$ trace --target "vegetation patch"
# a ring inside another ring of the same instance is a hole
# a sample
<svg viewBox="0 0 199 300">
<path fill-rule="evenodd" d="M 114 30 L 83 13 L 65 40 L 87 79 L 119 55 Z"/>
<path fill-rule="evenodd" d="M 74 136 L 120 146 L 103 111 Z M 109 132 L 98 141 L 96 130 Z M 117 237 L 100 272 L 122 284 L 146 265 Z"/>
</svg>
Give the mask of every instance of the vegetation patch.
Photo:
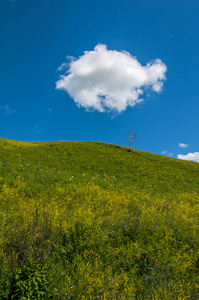
<svg viewBox="0 0 199 300">
<path fill-rule="evenodd" d="M 198 250 L 199 240 L 199 164 L 160 156 L 136 150 L 129 152 L 124 147 L 100 143 L 80 142 L 27 143 L 0 139 L 0 260 L 2 267 L 0 271 L 0 299 L 147 299 L 199 299 L 199 254 Z"/>
</svg>

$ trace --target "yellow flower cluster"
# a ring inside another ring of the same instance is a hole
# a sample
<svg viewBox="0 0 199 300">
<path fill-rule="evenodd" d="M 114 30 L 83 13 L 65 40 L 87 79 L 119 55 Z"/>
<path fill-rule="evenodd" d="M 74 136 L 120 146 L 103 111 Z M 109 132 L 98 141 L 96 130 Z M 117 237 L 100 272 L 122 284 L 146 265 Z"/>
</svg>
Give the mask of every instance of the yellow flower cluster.
<svg viewBox="0 0 199 300">
<path fill-rule="evenodd" d="M 174 201 L 164 198 L 154 197 L 152 200 L 150 195 L 145 192 L 135 191 L 131 194 L 112 190 L 104 190 L 94 183 L 90 183 L 86 186 L 81 184 L 73 186 L 69 189 L 56 183 L 54 190 L 54 196 L 49 197 L 45 190 L 31 197 L 27 192 L 27 184 L 18 176 L 14 185 L 10 188 L 6 184 L 2 184 L 0 197 L 1 205 L 0 215 L 1 223 L 1 257 L 5 252 L 5 247 L 13 233 L 20 235 L 22 231 L 35 226 L 36 213 L 39 217 L 40 230 L 35 234 L 42 235 L 42 224 L 47 219 L 52 231 L 60 235 L 59 246 L 63 255 L 63 264 L 59 263 L 63 293 L 70 296 L 74 295 L 75 299 L 136 299 L 139 294 L 148 299 L 152 294 L 152 299 L 183 299 L 196 295 L 199 287 L 198 283 L 199 276 L 197 272 L 199 257 L 197 250 L 199 239 L 198 233 L 199 229 L 198 219 L 199 207 L 199 198 L 195 193 L 191 194 L 184 193 L 178 196 Z M 65 237 L 67 243 L 62 242 Z M 68 264 L 68 268 L 62 266 Z M 74 272 L 68 272 L 69 268 Z"/>
</svg>

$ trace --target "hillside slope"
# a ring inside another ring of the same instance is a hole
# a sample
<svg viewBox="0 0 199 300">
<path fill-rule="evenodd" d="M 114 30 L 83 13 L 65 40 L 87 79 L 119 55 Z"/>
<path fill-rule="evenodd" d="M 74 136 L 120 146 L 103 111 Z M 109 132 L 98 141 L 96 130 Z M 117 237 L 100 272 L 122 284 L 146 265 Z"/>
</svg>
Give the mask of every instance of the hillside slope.
<svg viewBox="0 0 199 300">
<path fill-rule="evenodd" d="M 194 192 L 199 193 L 199 164 L 194 162 L 179 160 L 136 150 L 128 153 L 127 148 L 109 144 L 89 142 L 57 142 L 35 143 L 18 142 L 0 139 L 1 171 L 2 176 L 6 173 L 6 181 L 14 179 L 19 175 L 25 180 L 29 181 L 33 175 L 38 184 L 43 182 L 58 181 L 68 185 L 68 177 L 74 176 L 73 182 L 87 182 L 92 180 L 98 184 L 104 186 L 112 184 L 114 188 L 124 190 L 143 189 L 151 193 L 164 194 L 178 194 L 184 192 Z"/>
<path fill-rule="evenodd" d="M 0 299 L 21 299 L 22 295 L 28 299 L 96 299 L 186 299 L 197 299 L 199 292 L 199 254 L 198 250 L 199 240 L 199 225 L 198 221 L 199 205 L 199 163 L 184 161 L 135 150 L 129 152 L 127 148 L 109 144 L 90 142 L 22 142 L 0 139 L 0 167 L 1 237 L 0 256 L 3 267 L 0 276 Z"/>
</svg>

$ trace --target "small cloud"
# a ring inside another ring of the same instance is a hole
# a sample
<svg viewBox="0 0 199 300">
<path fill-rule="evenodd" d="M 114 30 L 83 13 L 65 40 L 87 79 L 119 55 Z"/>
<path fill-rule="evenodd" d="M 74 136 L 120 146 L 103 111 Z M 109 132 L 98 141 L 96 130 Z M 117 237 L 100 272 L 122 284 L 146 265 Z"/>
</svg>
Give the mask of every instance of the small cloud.
<svg viewBox="0 0 199 300">
<path fill-rule="evenodd" d="M 50 108 L 49 107 L 48 112 L 51 112 L 53 110 Z"/>
<path fill-rule="evenodd" d="M 68 68 L 68 64 L 66 63 L 62 63 L 57 69 L 57 71 L 62 71 L 64 69 Z"/>
<path fill-rule="evenodd" d="M 33 128 L 34 129 L 32 130 L 38 134 L 44 133 L 45 131 L 39 128 L 39 125 L 37 125 Z"/>
<path fill-rule="evenodd" d="M 0 106 L 0 112 L 1 112 L 6 116 L 11 115 L 17 111 L 10 109 L 11 108 L 7 105 L 4 106 Z"/>
<path fill-rule="evenodd" d="M 187 148 L 188 146 L 188 145 L 183 143 L 179 143 L 178 146 L 182 148 Z"/>
<path fill-rule="evenodd" d="M 62 74 L 56 84 L 56 89 L 64 90 L 73 98 L 78 107 L 83 107 L 87 110 L 94 109 L 100 112 L 115 111 L 119 113 L 125 110 L 128 106 L 132 107 L 144 101 L 142 95 L 150 90 L 156 92 L 160 92 L 163 86 L 163 83 L 166 78 L 165 75 L 167 68 L 165 64 L 159 59 L 153 61 L 148 63 L 144 66 L 140 64 L 136 57 L 125 51 L 108 50 L 106 45 L 98 44 L 94 49 L 94 51 L 85 51 L 84 54 L 77 59 L 69 57 L 70 62 L 68 64 L 62 63 L 58 70 L 60 71 L 67 67 L 68 67 L 68 71 L 63 76 Z"/>
<path fill-rule="evenodd" d="M 37 124 L 33 129 L 33 131 L 36 131 L 39 127 Z"/>
<path fill-rule="evenodd" d="M 179 154 L 177 157 L 179 158 L 179 159 L 192 161 L 199 162 L 199 152 L 195 152 L 193 153 L 189 153 L 186 155 Z"/>
<path fill-rule="evenodd" d="M 162 151 L 161 154 L 167 156 L 172 157 L 173 155 L 174 154 L 170 152 L 165 150 L 166 151 Z"/>
</svg>

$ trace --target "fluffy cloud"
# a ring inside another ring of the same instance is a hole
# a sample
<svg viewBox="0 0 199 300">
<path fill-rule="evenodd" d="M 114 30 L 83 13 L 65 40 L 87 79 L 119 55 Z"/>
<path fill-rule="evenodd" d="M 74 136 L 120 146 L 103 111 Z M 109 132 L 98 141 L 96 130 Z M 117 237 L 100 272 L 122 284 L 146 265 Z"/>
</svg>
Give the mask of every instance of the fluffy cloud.
<svg viewBox="0 0 199 300">
<path fill-rule="evenodd" d="M 178 146 L 182 148 L 184 148 L 188 147 L 188 145 L 183 143 L 179 143 Z"/>
<path fill-rule="evenodd" d="M 195 152 L 193 153 L 189 153 L 186 155 L 179 154 L 177 157 L 180 159 L 194 161 L 199 162 L 199 152 Z"/>
<path fill-rule="evenodd" d="M 120 112 L 124 111 L 128 105 L 132 107 L 143 100 L 141 97 L 145 90 L 150 88 L 152 91 L 159 92 L 162 90 L 163 82 L 166 78 L 165 75 L 167 67 L 159 58 L 143 66 L 138 61 L 138 60 L 129 53 L 125 51 L 119 52 L 115 50 L 108 50 L 106 46 L 107 45 L 99 44 L 94 48 L 94 51 L 87 51 L 77 59 L 69 57 L 70 61 L 68 65 L 68 70 L 65 75 L 61 75 L 59 79 L 56 83 L 56 89 L 58 89 L 66 91 L 79 107 L 84 107 L 88 110 L 93 109 L 102 112 L 109 110 Z M 66 63 L 64 63 L 57 69 L 60 71 L 66 67 Z"/>
</svg>

